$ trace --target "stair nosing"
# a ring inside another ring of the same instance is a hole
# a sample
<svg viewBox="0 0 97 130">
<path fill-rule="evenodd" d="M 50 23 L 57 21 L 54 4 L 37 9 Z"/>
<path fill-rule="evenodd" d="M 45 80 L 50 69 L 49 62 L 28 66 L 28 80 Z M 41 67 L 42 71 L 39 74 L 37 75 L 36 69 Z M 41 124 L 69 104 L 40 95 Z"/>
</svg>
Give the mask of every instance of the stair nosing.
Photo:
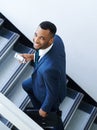
<svg viewBox="0 0 97 130">
<path fill-rule="evenodd" d="M 83 94 L 78 92 L 76 99 L 76 100 L 70 110 L 69 113 L 63 122 L 64 128 L 66 128 L 70 121 L 72 117 L 79 105 L 84 95 Z M 77 105 L 76 106 L 76 104 L 77 104 Z M 76 108 L 76 109 L 75 110 L 75 108 Z"/>
<path fill-rule="evenodd" d="M 6 56 L 6 52 L 11 48 L 12 48 L 12 47 L 17 40 L 19 39 L 20 35 L 16 33 L 14 33 L 14 35 L 12 37 L 4 47 L 0 52 L 0 61 L 4 56 L 5 54 Z"/>
<path fill-rule="evenodd" d="M 14 83 L 14 81 L 20 73 L 24 70 L 27 65 L 28 67 L 29 62 L 25 64 L 21 64 L 15 72 L 4 86 L 0 92 L 4 94 L 5 96 L 6 94 L 7 93 L 9 88 L 10 88 L 10 85 Z M 32 53 L 33 52 L 32 48 L 28 53 Z"/>
<path fill-rule="evenodd" d="M 92 109 L 92 113 L 84 129 L 86 130 L 89 129 L 96 118 L 97 116 L 97 109 L 94 105 L 93 111 Z"/>
</svg>

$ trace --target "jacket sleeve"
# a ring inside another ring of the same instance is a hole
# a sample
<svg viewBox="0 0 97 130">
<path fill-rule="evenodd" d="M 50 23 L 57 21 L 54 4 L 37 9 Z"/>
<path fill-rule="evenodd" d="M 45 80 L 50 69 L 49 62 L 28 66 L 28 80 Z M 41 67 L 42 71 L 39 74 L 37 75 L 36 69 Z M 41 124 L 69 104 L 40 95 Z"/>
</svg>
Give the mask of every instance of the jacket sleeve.
<svg viewBox="0 0 97 130">
<path fill-rule="evenodd" d="M 49 112 L 54 104 L 58 101 L 59 86 L 60 72 L 59 74 L 58 70 L 52 69 L 53 70 L 49 70 L 45 71 L 43 76 L 45 84 L 46 90 L 46 96 L 44 101 L 41 107 L 44 111 Z"/>
</svg>

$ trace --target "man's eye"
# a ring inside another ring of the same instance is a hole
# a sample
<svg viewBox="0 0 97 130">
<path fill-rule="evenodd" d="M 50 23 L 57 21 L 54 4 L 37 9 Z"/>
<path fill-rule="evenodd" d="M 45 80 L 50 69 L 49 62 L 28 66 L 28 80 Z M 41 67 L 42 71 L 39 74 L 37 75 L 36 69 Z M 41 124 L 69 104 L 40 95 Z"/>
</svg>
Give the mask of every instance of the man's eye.
<svg viewBox="0 0 97 130">
<path fill-rule="evenodd" d="M 39 38 L 42 40 L 45 40 L 45 38 L 43 37 Z"/>
<path fill-rule="evenodd" d="M 34 33 L 34 37 L 38 36 L 36 35 L 38 34 Z"/>
</svg>

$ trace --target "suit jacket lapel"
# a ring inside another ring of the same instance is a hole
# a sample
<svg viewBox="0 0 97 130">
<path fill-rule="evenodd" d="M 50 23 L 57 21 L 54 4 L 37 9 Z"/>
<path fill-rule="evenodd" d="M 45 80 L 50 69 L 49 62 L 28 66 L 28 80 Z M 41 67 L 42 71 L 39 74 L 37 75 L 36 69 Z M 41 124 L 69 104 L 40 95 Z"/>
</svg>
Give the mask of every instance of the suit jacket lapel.
<svg viewBox="0 0 97 130">
<path fill-rule="evenodd" d="M 39 60 L 38 64 L 35 68 L 33 72 L 34 74 L 36 71 L 45 60 L 46 59 L 47 59 L 49 55 L 50 55 L 53 50 L 53 46 L 43 57 Z"/>
<path fill-rule="evenodd" d="M 42 57 L 39 61 L 37 66 L 35 68 L 33 72 L 34 74 L 37 69 L 38 69 L 48 56 L 48 54 L 46 54 L 46 55 Z"/>
</svg>

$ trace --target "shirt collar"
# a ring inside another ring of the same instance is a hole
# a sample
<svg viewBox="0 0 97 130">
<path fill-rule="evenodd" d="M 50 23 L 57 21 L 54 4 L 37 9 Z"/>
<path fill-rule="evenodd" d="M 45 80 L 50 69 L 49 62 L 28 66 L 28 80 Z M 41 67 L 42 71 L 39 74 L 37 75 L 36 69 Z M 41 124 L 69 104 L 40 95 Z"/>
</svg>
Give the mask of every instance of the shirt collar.
<svg viewBox="0 0 97 130">
<path fill-rule="evenodd" d="M 52 48 L 53 44 L 51 44 L 48 48 L 44 49 L 40 49 L 39 52 L 40 59 L 42 57 Z"/>
</svg>

